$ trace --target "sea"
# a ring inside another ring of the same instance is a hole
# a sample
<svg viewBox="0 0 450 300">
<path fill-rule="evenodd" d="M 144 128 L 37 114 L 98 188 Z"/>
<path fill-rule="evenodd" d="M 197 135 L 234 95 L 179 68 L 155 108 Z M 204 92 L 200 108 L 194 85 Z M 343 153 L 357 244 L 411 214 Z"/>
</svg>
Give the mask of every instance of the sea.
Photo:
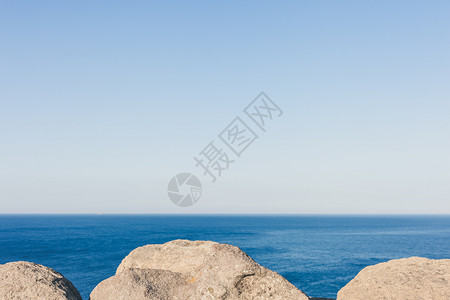
<svg viewBox="0 0 450 300">
<path fill-rule="evenodd" d="M 437 259 L 450 258 L 450 216 L 336 215 L 146 215 L 0 215 L 0 264 L 15 261 L 30 261 L 50 267 L 61 273 L 77 287 L 84 299 L 88 299 L 90 293 L 98 283 L 114 274 L 122 259 L 135 248 L 148 244 L 158 244 L 176 239 L 207 240 L 236 245 L 246 252 L 258 263 L 279 273 L 309 296 L 335 298 L 338 291 L 354 277 L 364 267 L 393 259 L 415 256 Z"/>
</svg>

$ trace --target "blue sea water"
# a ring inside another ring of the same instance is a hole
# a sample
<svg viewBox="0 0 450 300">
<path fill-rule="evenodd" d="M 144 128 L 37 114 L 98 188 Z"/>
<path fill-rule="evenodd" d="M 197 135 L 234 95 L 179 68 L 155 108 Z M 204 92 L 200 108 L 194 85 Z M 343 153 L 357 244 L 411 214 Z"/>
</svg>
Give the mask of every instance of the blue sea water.
<svg viewBox="0 0 450 300">
<path fill-rule="evenodd" d="M 146 244 L 163 243 L 174 239 L 211 240 L 239 246 L 259 263 L 279 273 L 310 296 L 321 297 L 336 297 L 337 292 L 365 266 L 397 258 L 420 256 L 437 259 L 450 258 L 450 216 L 183 216 L 149 215 L 2 215 L 0 219 L 0 264 L 20 260 L 36 262 L 55 269 L 72 281 L 85 299 L 99 282 L 113 275 L 121 261 L 132 249 Z"/>
</svg>

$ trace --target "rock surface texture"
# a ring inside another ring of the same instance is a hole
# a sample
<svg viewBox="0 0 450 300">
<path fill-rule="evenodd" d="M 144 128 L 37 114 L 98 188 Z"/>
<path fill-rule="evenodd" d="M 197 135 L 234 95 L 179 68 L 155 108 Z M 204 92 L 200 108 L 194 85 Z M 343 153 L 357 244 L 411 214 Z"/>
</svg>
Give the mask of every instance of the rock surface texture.
<svg viewBox="0 0 450 300">
<path fill-rule="evenodd" d="M 435 300 L 446 300 L 450 299 L 450 259 L 432 260 L 426 258 L 415 257 L 393 260 L 364 268 L 360 273 L 338 292 L 337 300 L 348 300 L 395 299 L 414 300 L 412 299 Z"/>
<path fill-rule="evenodd" d="M 27 299 L 46 300 L 80 300 L 82 299 L 78 291 L 71 282 L 59 273 L 50 268 L 37 264 L 29 262 L 12 262 L 0 266 L 0 299 L 5 300 L 23 300 Z"/>
<path fill-rule="evenodd" d="M 231 245 L 205 241 L 176 240 L 160 245 L 148 245 L 135 249 L 123 260 L 114 276 L 101 282 L 92 292 L 90 296 L 90 300 L 119 299 L 135 300 L 140 299 L 231 299 L 271 299 L 308 300 L 307 296 L 280 275 L 258 264 L 239 248 Z"/>
</svg>

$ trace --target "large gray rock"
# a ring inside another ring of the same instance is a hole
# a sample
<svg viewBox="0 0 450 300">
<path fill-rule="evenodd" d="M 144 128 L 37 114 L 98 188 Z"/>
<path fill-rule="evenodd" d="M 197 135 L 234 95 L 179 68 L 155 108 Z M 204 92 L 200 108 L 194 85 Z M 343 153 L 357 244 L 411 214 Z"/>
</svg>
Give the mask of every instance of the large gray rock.
<svg viewBox="0 0 450 300">
<path fill-rule="evenodd" d="M 0 265 L 0 299 L 5 300 L 23 300 L 27 299 L 46 300 L 80 300 L 82 299 L 78 291 L 69 280 L 59 273 L 50 268 L 35 263 L 19 261 Z"/>
<path fill-rule="evenodd" d="M 184 299 L 180 295 L 192 293 L 189 289 L 193 285 L 184 285 L 190 280 L 186 276 L 166 270 L 144 269 L 127 269 L 101 282 L 91 293 L 90 299 L 121 299 L 125 300 L 142 299 L 152 299 L 156 300 L 163 299 Z"/>
<path fill-rule="evenodd" d="M 366 300 L 377 299 L 406 299 L 411 300 L 415 299 L 432 300 L 446 300 L 450 299 L 450 259 L 432 260 L 426 258 L 414 257 L 401 259 L 393 260 L 364 268 L 360 273 L 338 292 L 337 300 L 358 300 L 362 299 Z"/>
<path fill-rule="evenodd" d="M 90 300 L 117 299 L 184 299 L 293 299 L 305 300 L 309 298 L 280 275 L 258 264 L 239 248 L 231 245 L 205 241 L 176 240 L 160 245 L 148 245 L 133 250 L 122 262 L 117 270 L 116 275 L 100 283 L 93 291 L 90 296 Z"/>
</svg>

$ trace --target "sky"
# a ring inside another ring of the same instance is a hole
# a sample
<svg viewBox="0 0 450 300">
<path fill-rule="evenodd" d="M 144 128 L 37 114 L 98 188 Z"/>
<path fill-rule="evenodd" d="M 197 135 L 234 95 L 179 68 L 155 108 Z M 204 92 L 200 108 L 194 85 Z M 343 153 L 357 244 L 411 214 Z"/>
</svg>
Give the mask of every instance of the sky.
<svg viewBox="0 0 450 300">
<path fill-rule="evenodd" d="M 0 1 L 0 213 L 94 213 L 235 214 L 450 214 L 450 1 L 239 1 L 45 1 Z M 193 173 L 201 181 L 203 190 L 200 200 L 191 207 L 178 207 L 169 200 L 167 190 L 170 179 L 181 172 Z M 212 140 L 235 161 L 213 183 L 193 161 Z M 238 116 L 260 136 L 237 158 L 220 140 L 218 136 Z M 263 90 L 283 111 L 283 116 L 272 119 L 263 133 L 242 111 Z"/>
</svg>

